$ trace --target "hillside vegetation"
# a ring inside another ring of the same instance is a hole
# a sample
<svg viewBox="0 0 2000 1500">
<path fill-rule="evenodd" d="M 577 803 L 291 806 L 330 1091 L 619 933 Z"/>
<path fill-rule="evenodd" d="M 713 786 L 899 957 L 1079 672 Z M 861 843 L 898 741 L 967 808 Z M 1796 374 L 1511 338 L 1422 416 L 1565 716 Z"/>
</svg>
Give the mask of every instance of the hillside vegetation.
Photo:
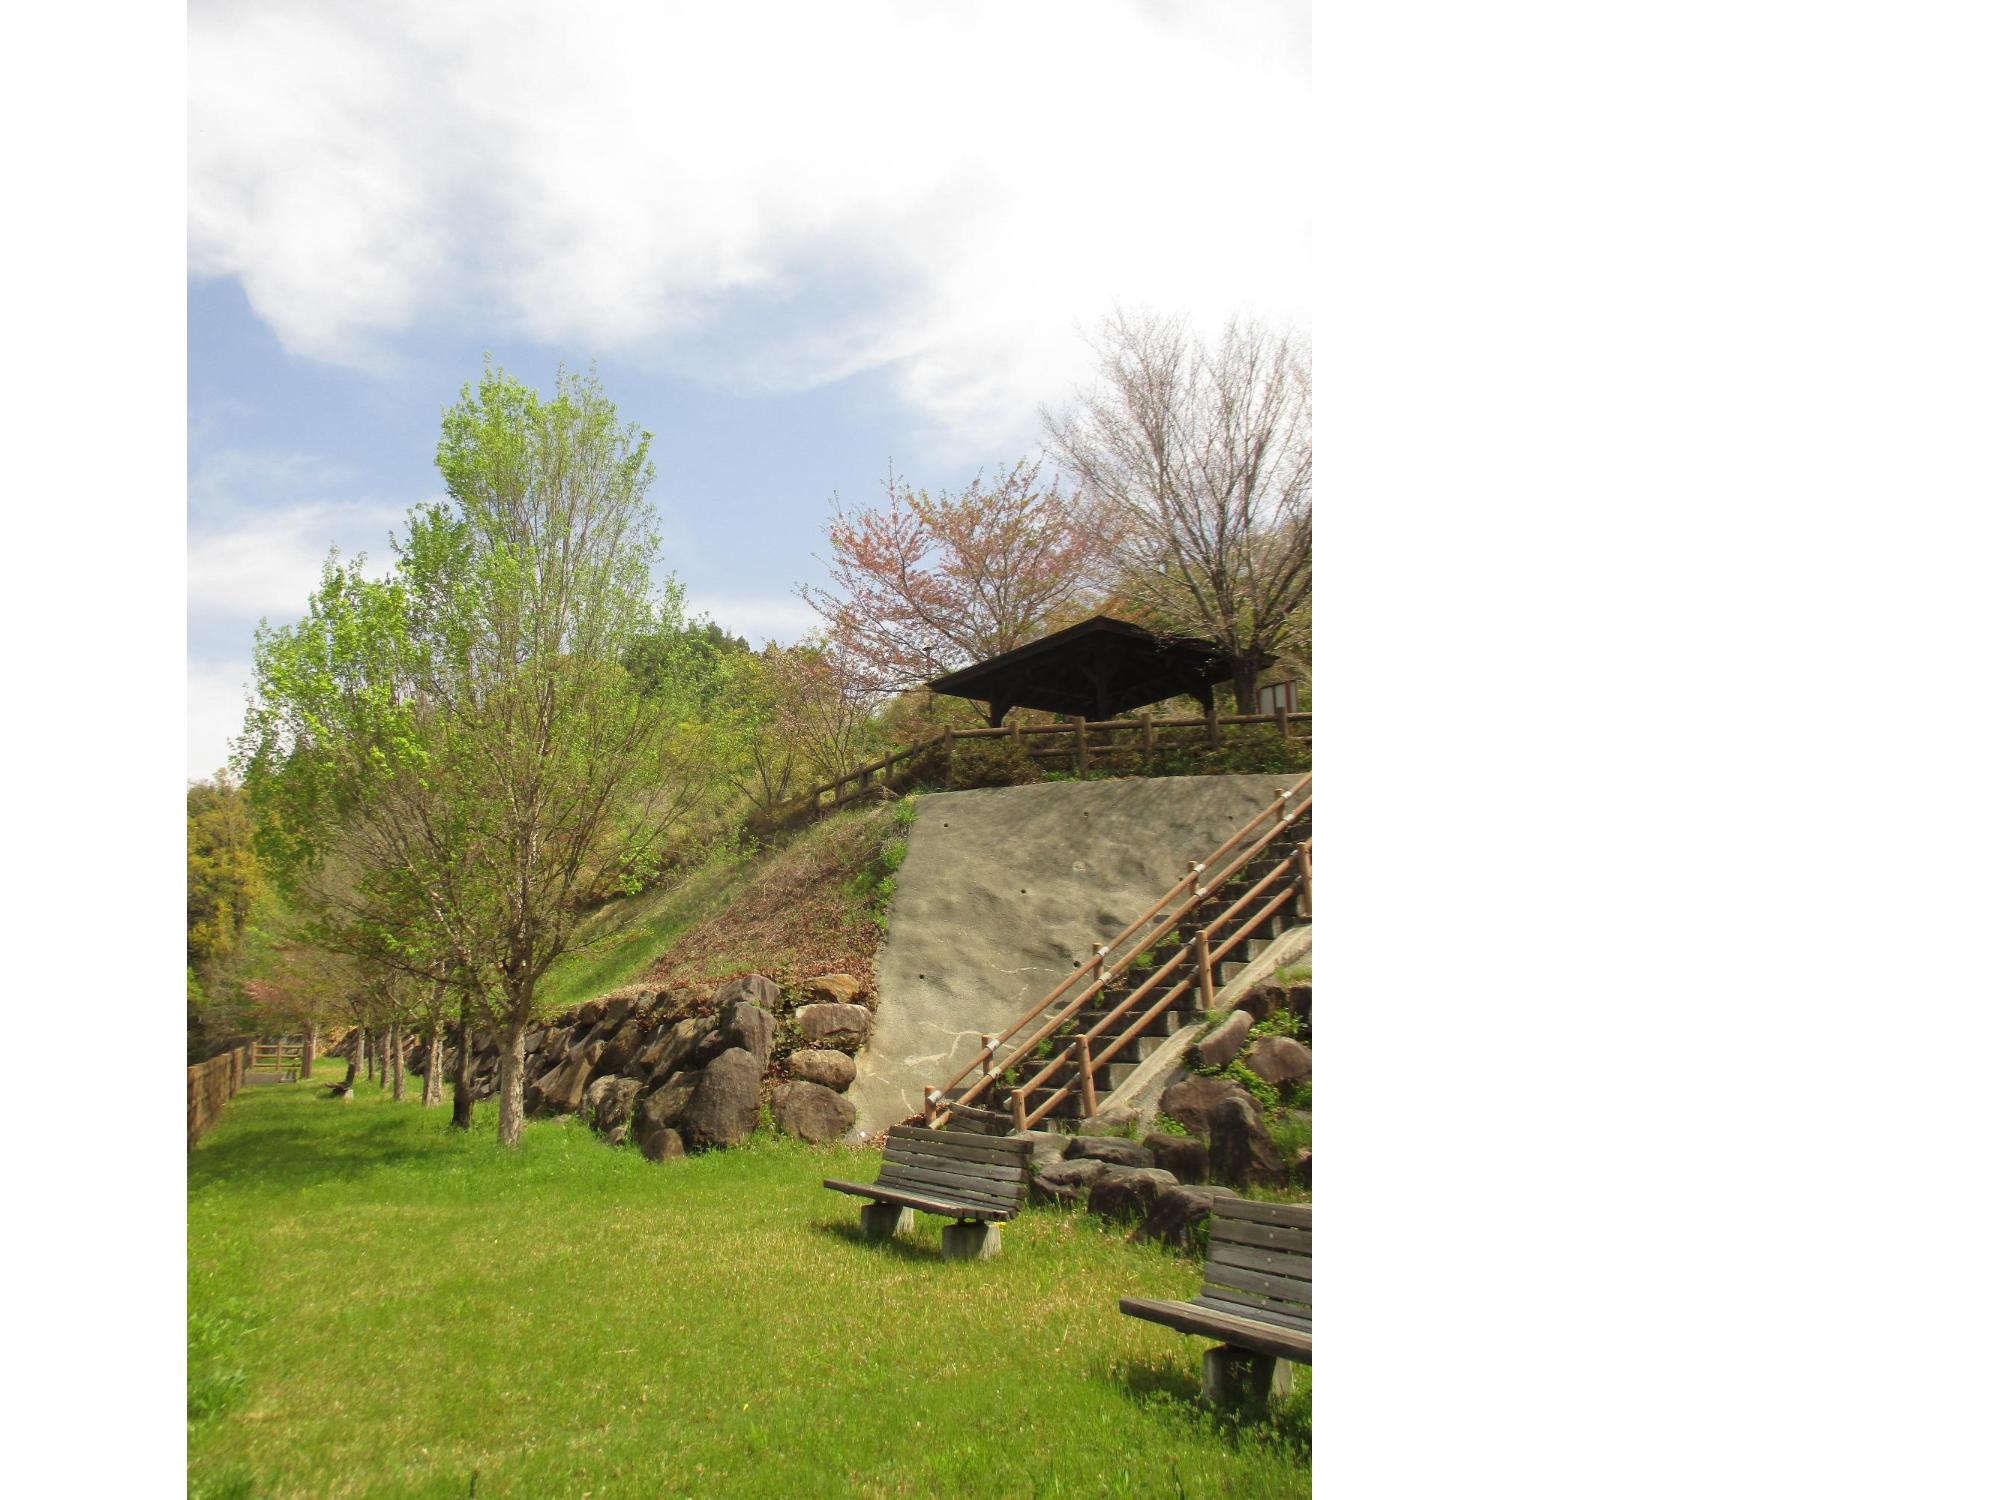
<svg viewBox="0 0 2000 1500">
<path fill-rule="evenodd" d="M 802 979 L 828 972 L 852 973 L 872 986 L 873 959 L 904 834 L 914 806 L 907 803 L 869 807 L 832 816 L 766 851 L 725 848 L 652 891 L 607 903 L 592 915 L 585 929 L 591 947 L 554 968 L 541 989 L 551 1015 L 628 987 L 708 986 L 739 974 L 761 972 L 792 994 Z"/>
</svg>

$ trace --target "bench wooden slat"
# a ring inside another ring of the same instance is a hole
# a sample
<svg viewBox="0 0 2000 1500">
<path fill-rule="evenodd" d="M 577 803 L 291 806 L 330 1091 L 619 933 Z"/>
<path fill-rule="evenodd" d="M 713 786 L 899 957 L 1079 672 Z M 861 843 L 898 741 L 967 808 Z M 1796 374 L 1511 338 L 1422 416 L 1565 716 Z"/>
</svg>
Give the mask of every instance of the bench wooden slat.
<svg viewBox="0 0 2000 1500">
<path fill-rule="evenodd" d="M 1128 1297 L 1120 1299 L 1120 1312 L 1189 1333 L 1211 1336 L 1233 1346 L 1310 1365 L 1311 1343 L 1309 1334 L 1257 1322 L 1248 1317 L 1238 1317 L 1183 1302 L 1167 1302 Z"/>
<path fill-rule="evenodd" d="M 1210 1222 L 1210 1243 L 1225 1242 L 1252 1247 L 1294 1251 L 1310 1256 L 1312 1235 L 1309 1230 L 1280 1227 L 1215 1215 Z"/>
<path fill-rule="evenodd" d="M 950 1174 L 933 1172 L 891 1164 L 885 1166 L 877 1180 L 880 1185 L 962 1201 L 987 1204 L 996 1207 L 1011 1209 L 1016 1205 L 1017 1196 L 989 1184 L 970 1184 Z"/>
<path fill-rule="evenodd" d="M 822 1184 L 827 1188 L 852 1195 L 905 1206 L 944 1217 L 960 1220 L 1004 1220 L 1013 1217 L 1013 1210 L 953 1201 L 891 1188 L 828 1179 Z"/>
<path fill-rule="evenodd" d="M 1252 1293 L 1240 1293 L 1228 1288 L 1211 1288 L 1190 1301 L 1192 1306 L 1205 1307 L 1232 1315 L 1310 1334 L 1312 1320 L 1295 1309 L 1260 1298 Z"/>
<path fill-rule="evenodd" d="M 1310 1306 L 1312 1299 L 1310 1282 L 1268 1275 L 1231 1265 L 1211 1261 L 1204 1269 L 1204 1286 L 1223 1286 L 1256 1292 L 1282 1302 Z"/>
<path fill-rule="evenodd" d="M 1294 1253 L 1273 1251 L 1211 1239 L 1207 1258 L 1210 1263 L 1235 1266 L 1269 1275 L 1310 1283 L 1312 1277 L 1311 1258 Z"/>
<path fill-rule="evenodd" d="M 1213 1212 L 1215 1217 L 1281 1227 L 1311 1230 L 1311 1204 L 1279 1204 L 1239 1198 L 1217 1198 Z"/>
<path fill-rule="evenodd" d="M 1025 1163 L 1032 1154 L 1033 1142 L 1025 1138 L 996 1137 L 977 1135 L 968 1132 L 926 1131 L 916 1127 L 896 1126 L 889 1130 L 889 1139 L 931 1153 L 957 1157 L 971 1161 L 1011 1166 Z"/>
<path fill-rule="evenodd" d="M 1022 1176 L 1023 1164 L 1017 1161 L 1003 1164 L 970 1160 L 962 1157 L 916 1149 L 910 1143 L 891 1140 L 885 1149 L 885 1161 L 948 1170 L 969 1178 L 1002 1182 L 1013 1182 Z"/>
</svg>

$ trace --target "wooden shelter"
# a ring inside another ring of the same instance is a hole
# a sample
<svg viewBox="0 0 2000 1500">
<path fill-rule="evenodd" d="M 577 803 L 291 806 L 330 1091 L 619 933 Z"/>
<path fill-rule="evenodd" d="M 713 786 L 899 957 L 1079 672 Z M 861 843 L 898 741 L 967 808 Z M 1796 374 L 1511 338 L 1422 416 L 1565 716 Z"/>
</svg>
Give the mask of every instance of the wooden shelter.
<svg viewBox="0 0 2000 1500">
<path fill-rule="evenodd" d="M 929 681 L 931 691 L 987 703 L 989 724 L 998 727 L 1012 708 L 1024 708 L 1097 721 L 1182 694 L 1194 697 L 1207 712 L 1213 709 L 1213 685 L 1231 678 L 1227 657 L 1213 644 L 1191 638 L 1162 635 L 1127 621 L 1100 614 L 1020 647 Z"/>
</svg>

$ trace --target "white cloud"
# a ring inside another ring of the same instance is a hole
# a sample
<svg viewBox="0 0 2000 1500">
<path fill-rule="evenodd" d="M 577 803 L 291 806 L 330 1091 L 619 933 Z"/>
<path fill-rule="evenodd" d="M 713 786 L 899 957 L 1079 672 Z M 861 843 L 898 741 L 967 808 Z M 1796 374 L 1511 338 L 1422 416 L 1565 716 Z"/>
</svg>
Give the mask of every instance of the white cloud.
<svg viewBox="0 0 2000 1500">
<path fill-rule="evenodd" d="M 793 596 L 700 596 L 688 597 L 685 606 L 690 617 L 705 615 L 730 633 L 746 637 L 754 648 L 768 643 L 791 644 L 823 625 L 820 617 L 801 600 Z"/>
<path fill-rule="evenodd" d="M 649 360 L 722 386 L 796 389 L 887 365 L 907 400 L 942 430 L 974 444 L 1031 431 L 1034 409 L 1085 374 L 1077 332 L 1122 299 L 1212 319 L 1239 309 L 1287 319 L 1306 315 L 1309 140 L 1307 12 L 1303 4 L 1003 3 L 975 5 L 300 5 L 197 3 L 190 12 L 190 264 L 197 274 L 240 276 L 253 306 L 295 353 L 364 366 L 390 356 L 396 335 L 428 317 Z"/>
<path fill-rule="evenodd" d="M 308 456 L 265 450 L 231 449 L 204 456 L 190 476 L 187 557 L 187 596 L 190 613 L 291 618 L 302 613 L 330 549 L 337 547 L 345 558 L 365 552 L 372 572 L 388 570 L 390 532 L 399 527 L 408 508 L 401 504 L 319 498 L 314 494 L 337 481 L 339 472 Z"/>
<path fill-rule="evenodd" d="M 227 763 L 231 741 L 241 732 L 252 672 L 249 662 L 199 662 L 190 660 L 187 670 L 187 776 L 193 780 L 210 776 Z"/>
</svg>

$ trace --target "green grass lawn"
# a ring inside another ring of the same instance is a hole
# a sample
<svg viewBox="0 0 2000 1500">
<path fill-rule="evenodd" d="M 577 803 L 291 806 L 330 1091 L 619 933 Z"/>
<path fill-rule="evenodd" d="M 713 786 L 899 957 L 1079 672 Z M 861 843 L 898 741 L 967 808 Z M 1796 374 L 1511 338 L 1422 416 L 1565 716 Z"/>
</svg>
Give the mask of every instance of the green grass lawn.
<svg viewBox="0 0 2000 1500">
<path fill-rule="evenodd" d="M 1308 1490 L 1310 1371 L 1271 1418 L 1235 1422 L 1198 1405 L 1201 1341 L 1117 1314 L 1118 1296 L 1189 1297 L 1201 1280 L 1197 1261 L 1125 1239 L 1090 1216 L 1032 1209 L 1005 1229 L 1002 1256 L 986 1263 L 942 1262 L 936 1218 L 886 1248 L 857 1241 L 858 1200 L 821 1189 L 822 1176 L 873 1177 L 877 1153 L 776 1141 L 656 1166 L 566 1120 L 532 1122 L 517 1154 L 495 1147 L 490 1103 L 469 1137 L 449 1130 L 445 1111 L 394 1103 L 365 1083 L 351 1104 L 325 1101 L 312 1083 L 246 1089 L 189 1158 L 189 1477 L 192 1496 L 660 1497 L 665 1496 L 1304 1496 Z"/>
</svg>

